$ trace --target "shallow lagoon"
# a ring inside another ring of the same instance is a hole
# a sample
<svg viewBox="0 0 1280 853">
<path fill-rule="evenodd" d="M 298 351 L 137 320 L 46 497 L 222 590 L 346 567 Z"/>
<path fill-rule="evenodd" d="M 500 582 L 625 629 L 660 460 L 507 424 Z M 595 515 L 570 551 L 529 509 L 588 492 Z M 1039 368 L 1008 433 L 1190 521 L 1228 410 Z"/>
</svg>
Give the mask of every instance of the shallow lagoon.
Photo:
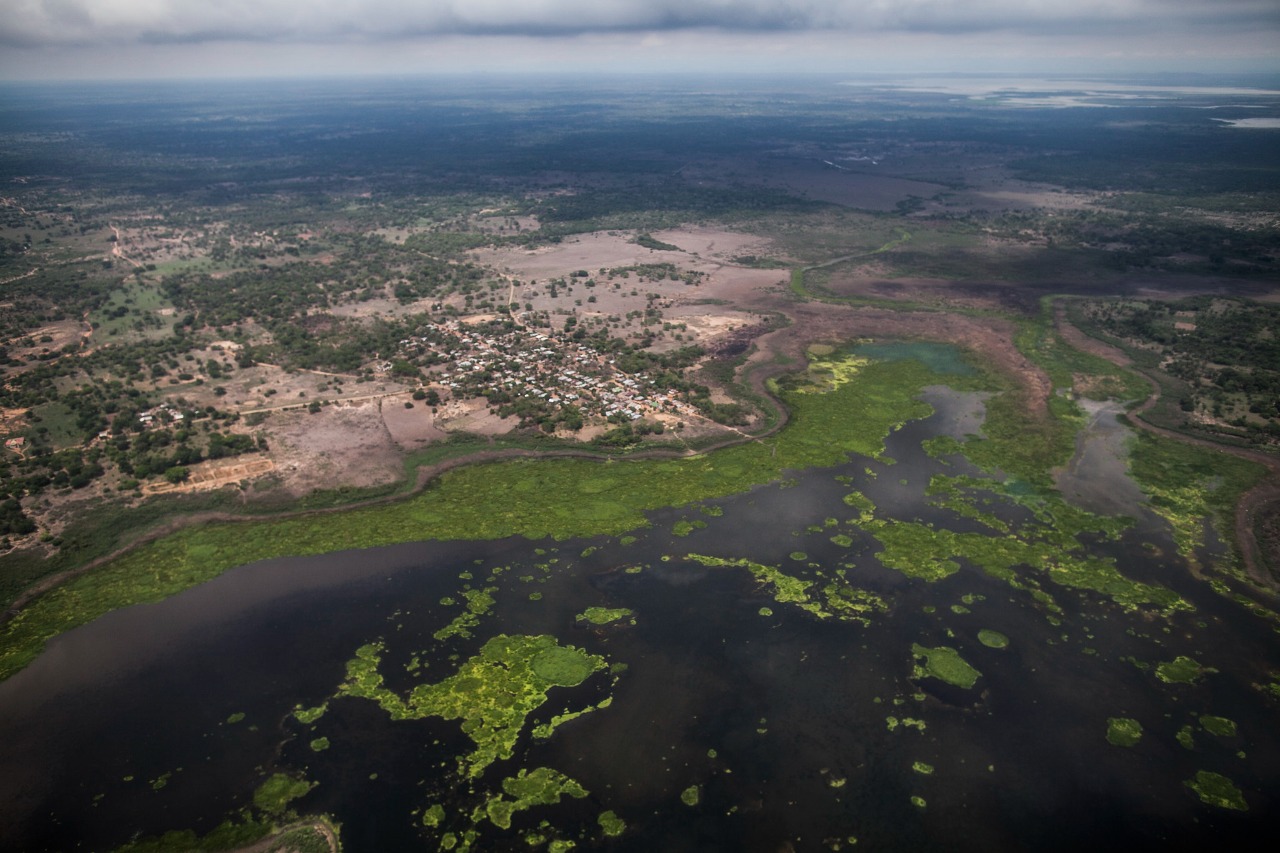
<svg viewBox="0 0 1280 853">
<path fill-rule="evenodd" d="M 1014 586 L 960 557 L 956 572 L 932 583 L 880 565 L 873 518 L 995 535 L 989 526 L 925 496 L 931 477 L 978 474 L 958 457 L 931 458 L 920 447 L 932 436 L 969 433 L 981 398 L 932 388 L 933 417 L 909 423 L 889 438 L 885 460 L 859 458 L 698 506 L 650 513 L 651 526 L 630 536 L 568 541 L 426 542 L 245 566 L 161 603 L 118 611 L 56 639 L 33 665 L 0 685 L 0 844 L 13 850 L 108 849 L 135 837 L 184 828 L 203 833 L 252 804 L 255 789 L 281 771 L 317 784 L 292 807 L 335 816 L 348 851 L 428 848 L 547 849 L 557 840 L 629 850 L 775 850 L 789 842 L 797 849 L 981 849 L 1246 845 L 1276 804 L 1280 770 L 1275 699 L 1255 687 L 1276 681 L 1280 644 L 1269 627 L 1190 577 L 1162 521 L 1145 512 L 1119 535 L 1083 534 L 1079 538 L 1131 579 L 1170 588 L 1196 611 L 1128 610 L 1099 594 L 1062 586 L 1048 572 L 1021 568 Z M 454 718 L 395 719 L 384 704 L 341 689 L 359 649 L 381 642 L 377 671 L 386 690 L 402 698 L 458 674 L 497 636 L 550 636 L 608 663 L 573 687 L 549 686 L 519 727 L 513 750 L 470 779 L 458 760 L 477 752 L 477 740 Z M 951 649 L 979 675 L 969 689 L 918 672 L 913 647 Z M 976 493 L 979 510 L 1018 534 L 1036 524 L 1033 511 L 996 491 Z M 1205 770 L 1238 785 L 1249 810 L 1243 813 L 1202 802 L 1192 785 Z M 589 793 L 516 807 L 526 778 L 568 779 Z M 1158 667 L 1185 656 L 1203 668 L 1193 683 L 1164 682 Z M 1144 736 L 1129 748 L 1107 742 L 1111 718 L 1136 719 Z M 842 620 L 832 598 L 847 589 L 883 603 Z M 629 609 L 632 617 L 599 626 L 579 617 L 593 607 Z M 981 641 L 984 630 L 1009 638 L 1003 649 Z M 747 563 L 776 570 L 769 583 Z"/>
</svg>

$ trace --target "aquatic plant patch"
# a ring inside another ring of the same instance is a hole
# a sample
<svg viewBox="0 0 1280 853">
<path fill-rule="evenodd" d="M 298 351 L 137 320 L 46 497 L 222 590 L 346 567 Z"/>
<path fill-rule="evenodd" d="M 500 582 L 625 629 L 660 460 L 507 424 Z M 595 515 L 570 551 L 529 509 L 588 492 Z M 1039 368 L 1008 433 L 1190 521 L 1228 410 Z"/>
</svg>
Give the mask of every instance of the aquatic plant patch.
<svg viewBox="0 0 1280 853">
<path fill-rule="evenodd" d="M 912 654 L 916 661 L 913 671 L 913 678 L 933 677 L 955 686 L 968 689 L 973 687 L 981 676 L 980 672 L 967 663 L 954 648 L 946 647 L 928 648 L 917 643 L 912 645 Z"/>
<path fill-rule="evenodd" d="M 1143 732 L 1141 724 L 1136 720 L 1129 718 L 1109 718 L 1106 738 L 1111 744 L 1126 747 L 1133 747 L 1141 740 Z"/>
<path fill-rule="evenodd" d="M 395 719 L 415 719 L 432 716 L 461 721 L 463 730 L 476 745 L 473 753 L 458 757 L 459 771 L 466 777 L 476 777 L 498 758 L 509 758 L 530 713 L 546 702 L 548 691 L 555 687 L 574 687 L 607 666 L 605 659 L 570 646 L 562 646 L 550 635 L 526 636 L 497 635 L 486 642 L 477 655 L 464 662 L 455 674 L 439 683 L 418 685 L 405 698 L 386 688 L 379 668 L 384 647 L 380 642 L 361 647 L 347 665 L 347 677 L 337 694 L 373 700 Z"/>
</svg>

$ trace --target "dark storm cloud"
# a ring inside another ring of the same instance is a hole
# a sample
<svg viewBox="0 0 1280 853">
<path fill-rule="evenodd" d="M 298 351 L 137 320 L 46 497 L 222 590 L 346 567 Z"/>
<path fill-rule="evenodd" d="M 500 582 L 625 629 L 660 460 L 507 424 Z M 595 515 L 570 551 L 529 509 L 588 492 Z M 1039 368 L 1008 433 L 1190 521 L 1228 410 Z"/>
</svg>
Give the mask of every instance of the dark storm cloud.
<svg viewBox="0 0 1280 853">
<path fill-rule="evenodd" d="M 0 0 L 0 43 L 23 46 L 238 41 L 325 42 L 465 35 L 563 36 L 596 33 L 658 32 L 709 30 L 725 32 L 782 32 L 829 31 L 953 34 L 1011 31 L 1033 35 L 1143 33 L 1202 30 L 1251 32 L 1280 29 L 1280 5 L 1273 0 L 308 0 Z"/>
</svg>

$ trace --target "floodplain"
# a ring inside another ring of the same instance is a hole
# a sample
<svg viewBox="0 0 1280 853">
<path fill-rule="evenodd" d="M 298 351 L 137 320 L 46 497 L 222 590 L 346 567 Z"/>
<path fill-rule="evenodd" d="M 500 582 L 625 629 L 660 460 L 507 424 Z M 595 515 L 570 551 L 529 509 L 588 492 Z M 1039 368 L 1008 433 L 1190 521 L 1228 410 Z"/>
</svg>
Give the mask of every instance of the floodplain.
<svg viewBox="0 0 1280 853">
<path fill-rule="evenodd" d="M 1279 185 L 1266 130 L 1226 126 L 1280 108 L 1272 87 L 1221 88 L 1028 81 L 957 99 L 954 81 L 747 81 L 724 90 L 666 77 L 639 89 L 608 80 L 542 89 L 503 81 L 362 81 L 330 90 L 130 89 L 104 104 L 67 89 L 1 93 L 8 126 L 0 267 L 4 531 L 0 578 L 9 608 L 0 635 L 0 843 L 20 849 L 191 850 L 723 850 L 1196 848 L 1257 838 L 1280 790 L 1276 463 L 1270 327 Z"/>
</svg>

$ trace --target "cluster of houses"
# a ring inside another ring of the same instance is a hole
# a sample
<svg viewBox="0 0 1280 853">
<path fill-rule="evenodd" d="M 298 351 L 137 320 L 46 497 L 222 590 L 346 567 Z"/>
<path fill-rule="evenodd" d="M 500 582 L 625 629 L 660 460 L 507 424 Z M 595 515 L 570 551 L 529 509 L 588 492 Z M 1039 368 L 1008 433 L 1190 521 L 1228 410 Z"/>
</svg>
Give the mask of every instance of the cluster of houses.
<svg viewBox="0 0 1280 853">
<path fill-rule="evenodd" d="M 184 421 L 185 414 L 166 403 L 162 403 L 152 409 L 140 412 L 138 416 L 139 421 L 144 427 L 149 428 L 157 422 L 164 423 L 174 423 Z"/>
<path fill-rule="evenodd" d="M 565 336 L 555 336 L 520 328 L 499 333 L 469 327 L 452 320 L 441 327 L 446 340 L 443 363 L 433 368 L 432 378 L 459 399 L 473 396 L 527 398 L 556 407 L 575 405 L 585 416 L 624 417 L 632 421 L 663 412 L 695 417 L 697 410 L 667 391 L 657 388 L 653 379 L 645 373 L 629 374 L 617 368 L 614 360 Z M 420 337 L 401 341 L 401 347 L 421 352 L 424 347 L 443 348 Z"/>
</svg>

